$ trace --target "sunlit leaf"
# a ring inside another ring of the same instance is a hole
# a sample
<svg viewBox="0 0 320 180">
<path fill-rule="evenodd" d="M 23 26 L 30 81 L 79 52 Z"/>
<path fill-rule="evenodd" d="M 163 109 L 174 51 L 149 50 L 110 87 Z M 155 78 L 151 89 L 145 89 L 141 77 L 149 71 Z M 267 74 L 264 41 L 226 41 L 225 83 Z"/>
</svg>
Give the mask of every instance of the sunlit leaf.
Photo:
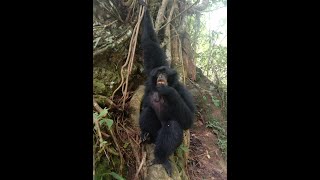
<svg viewBox="0 0 320 180">
<path fill-rule="evenodd" d="M 116 179 L 119 180 L 125 180 L 123 177 L 118 174 L 114 172 L 110 172 L 112 173 L 108 173 Z"/>
</svg>

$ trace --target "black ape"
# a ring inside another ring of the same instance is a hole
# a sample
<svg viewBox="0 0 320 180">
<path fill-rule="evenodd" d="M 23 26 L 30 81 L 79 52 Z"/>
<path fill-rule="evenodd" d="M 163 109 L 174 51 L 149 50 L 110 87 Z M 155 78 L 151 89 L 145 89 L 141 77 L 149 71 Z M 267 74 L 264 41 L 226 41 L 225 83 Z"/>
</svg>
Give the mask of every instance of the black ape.
<svg viewBox="0 0 320 180">
<path fill-rule="evenodd" d="M 172 170 L 168 158 L 182 142 L 183 138 L 183 130 L 189 129 L 192 125 L 195 111 L 195 107 L 192 96 L 182 84 L 178 80 L 177 72 L 169 67 L 167 62 L 165 53 L 160 47 L 158 40 L 153 28 L 150 15 L 147 9 L 144 16 L 143 25 L 142 46 L 144 53 L 144 65 L 147 78 L 145 93 L 143 98 L 142 113 L 141 111 L 140 121 L 141 137 L 143 142 L 155 143 L 155 159 L 153 160 L 153 164 L 162 164 L 170 177 L 172 174 Z"/>
</svg>

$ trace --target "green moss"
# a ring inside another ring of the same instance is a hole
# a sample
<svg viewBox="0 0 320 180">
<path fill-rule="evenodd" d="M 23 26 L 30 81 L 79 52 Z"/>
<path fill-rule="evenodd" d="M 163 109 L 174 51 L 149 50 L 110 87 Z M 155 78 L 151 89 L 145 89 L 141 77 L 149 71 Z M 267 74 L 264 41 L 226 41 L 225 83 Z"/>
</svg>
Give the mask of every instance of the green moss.
<svg viewBox="0 0 320 180">
<path fill-rule="evenodd" d="M 107 67 L 109 68 L 101 67 L 94 67 L 93 70 L 93 90 L 94 94 L 97 94 L 109 97 L 110 96 L 111 96 L 113 92 L 117 87 L 120 83 L 121 79 L 120 75 L 117 69 L 112 66 Z"/>
<path fill-rule="evenodd" d="M 93 180 L 110 180 L 112 179 L 110 175 L 108 174 L 111 173 L 111 170 L 110 170 L 108 161 L 105 158 L 104 160 L 98 163 L 96 167 L 95 174 L 96 172 L 95 179 Z"/>
<path fill-rule="evenodd" d="M 103 94 L 103 91 L 104 93 L 106 88 L 105 85 L 103 83 L 96 79 L 94 79 L 93 82 L 93 90 L 94 94 Z"/>
</svg>

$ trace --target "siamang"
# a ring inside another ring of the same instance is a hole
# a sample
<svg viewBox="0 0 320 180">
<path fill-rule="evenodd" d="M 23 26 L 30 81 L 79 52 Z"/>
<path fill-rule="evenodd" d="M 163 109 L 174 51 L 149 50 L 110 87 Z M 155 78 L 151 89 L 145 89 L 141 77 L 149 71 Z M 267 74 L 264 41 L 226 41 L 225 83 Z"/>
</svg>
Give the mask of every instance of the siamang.
<svg viewBox="0 0 320 180">
<path fill-rule="evenodd" d="M 146 86 L 142 103 L 142 109 L 139 121 L 142 142 L 149 143 L 155 143 L 155 158 L 151 164 L 162 164 L 169 176 L 172 176 L 172 168 L 169 160 L 169 156 L 174 153 L 177 148 L 183 141 L 183 130 L 187 130 L 192 126 L 195 112 L 195 106 L 192 96 L 188 91 L 178 80 L 177 71 L 169 67 L 164 51 L 160 47 L 159 41 L 155 33 L 148 9 L 146 6 L 143 21 L 143 32 L 141 42 L 144 58 L 144 70 L 147 77 Z M 140 4 L 147 5 L 140 0 Z"/>
</svg>

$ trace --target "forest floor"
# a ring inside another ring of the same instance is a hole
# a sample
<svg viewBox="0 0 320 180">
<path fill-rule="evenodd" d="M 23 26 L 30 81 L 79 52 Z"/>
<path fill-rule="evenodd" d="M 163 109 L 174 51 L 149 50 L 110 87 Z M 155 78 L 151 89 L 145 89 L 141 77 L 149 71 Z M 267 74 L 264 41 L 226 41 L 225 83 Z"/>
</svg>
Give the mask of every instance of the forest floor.
<svg viewBox="0 0 320 180">
<path fill-rule="evenodd" d="M 190 130 L 190 148 L 188 168 L 188 173 L 191 180 L 227 180 L 227 164 L 225 158 L 223 157 L 221 148 L 219 148 L 218 141 L 224 140 L 226 146 L 226 137 L 222 140 L 219 134 L 222 131 L 217 131 L 217 128 L 223 128 L 226 133 L 226 118 L 223 114 L 221 108 L 216 106 L 211 100 L 211 96 L 218 97 L 213 94 L 210 95 L 203 90 L 197 97 L 196 101 L 198 112 L 194 125 Z M 196 83 L 201 87 L 205 89 L 209 89 L 209 81 L 205 78 Z M 220 122 L 215 124 L 213 129 L 207 126 L 214 121 L 218 121 Z M 225 149 L 222 151 L 226 151 L 226 148 Z"/>
</svg>

